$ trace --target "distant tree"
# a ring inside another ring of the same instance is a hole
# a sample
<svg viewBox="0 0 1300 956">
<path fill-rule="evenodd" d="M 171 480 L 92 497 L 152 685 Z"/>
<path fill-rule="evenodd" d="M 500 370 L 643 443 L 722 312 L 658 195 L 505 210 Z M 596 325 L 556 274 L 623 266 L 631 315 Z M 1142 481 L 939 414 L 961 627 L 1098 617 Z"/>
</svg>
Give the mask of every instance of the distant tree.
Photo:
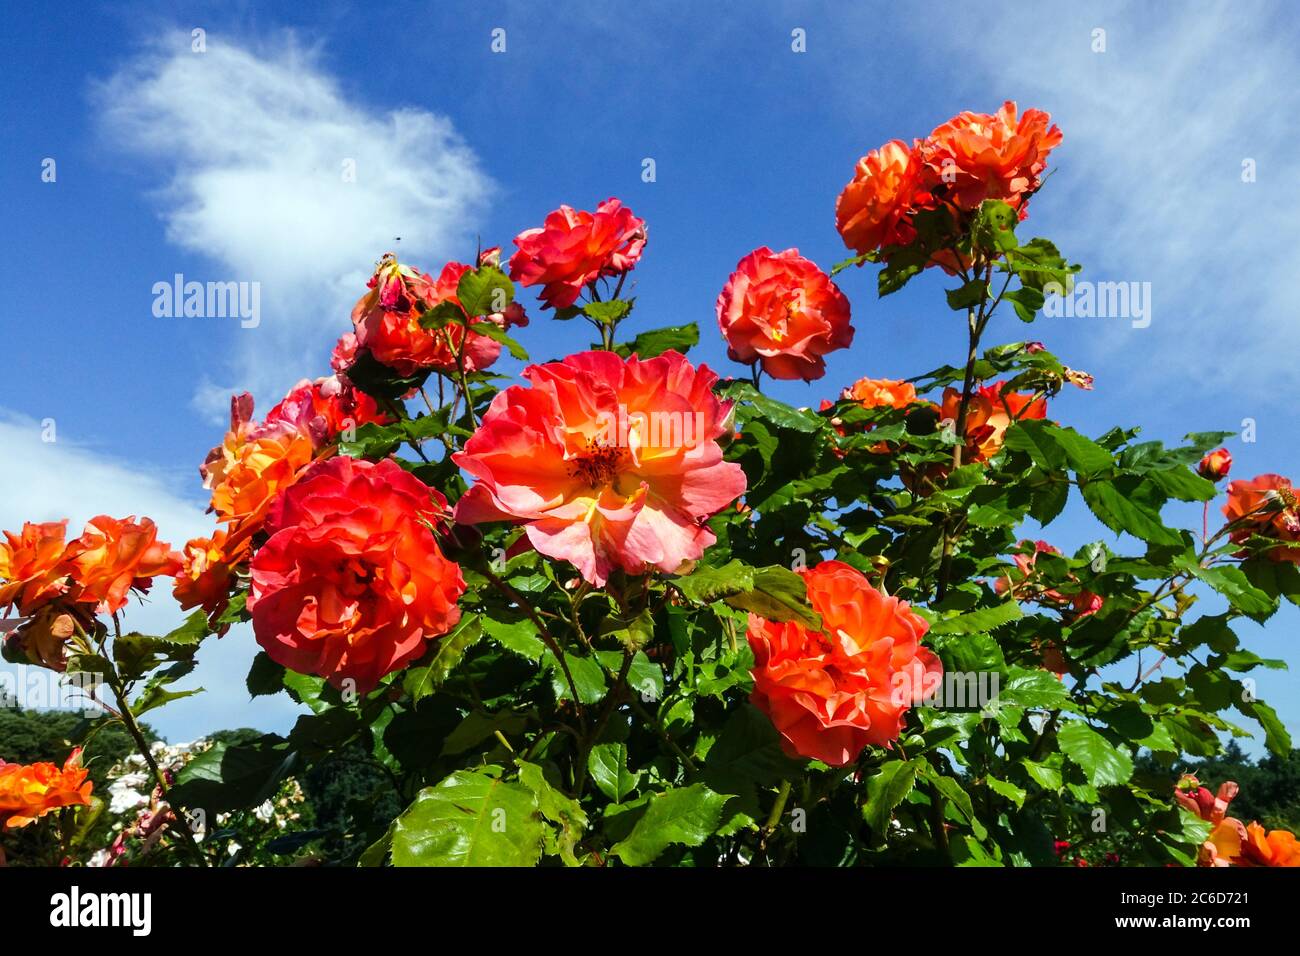
<svg viewBox="0 0 1300 956">
<path fill-rule="evenodd" d="M 56 710 L 31 710 L 18 707 L 15 699 L 0 691 L 0 758 L 8 762 L 23 763 L 46 761 L 61 764 L 88 728 L 80 712 Z M 126 730 L 116 723 L 106 722 L 91 732 L 84 744 L 83 763 L 88 769 L 97 794 L 101 794 L 107 785 L 107 773 L 116 763 L 135 750 L 134 744 Z M 162 739 L 149 725 L 141 723 L 141 731 L 150 743 Z"/>
</svg>

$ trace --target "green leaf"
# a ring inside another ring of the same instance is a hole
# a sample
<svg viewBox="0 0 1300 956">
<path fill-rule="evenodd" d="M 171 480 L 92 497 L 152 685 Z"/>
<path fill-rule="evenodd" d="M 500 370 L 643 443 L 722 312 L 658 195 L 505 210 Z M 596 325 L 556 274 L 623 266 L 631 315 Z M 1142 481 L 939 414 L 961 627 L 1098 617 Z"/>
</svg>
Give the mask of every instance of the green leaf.
<svg viewBox="0 0 1300 956">
<path fill-rule="evenodd" d="M 598 661 L 593 657 L 567 653 L 565 659 L 581 703 L 586 704 L 594 704 L 603 699 L 606 692 L 606 687 L 604 674 Z M 573 696 L 566 678 L 554 655 L 548 649 L 543 656 L 543 665 L 549 670 L 552 688 L 557 700 L 571 700 Z"/>
<path fill-rule="evenodd" d="M 696 603 L 707 604 L 753 588 L 753 569 L 739 560 L 733 559 L 721 567 L 716 568 L 700 566 L 689 574 L 671 579 L 671 583 L 689 600 Z"/>
<path fill-rule="evenodd" d="M 969 281 L 956 289 L 946 291 L 946 296 L 949 307 L 955 311 L 962 311 L 978 306 L 988 295 L 988 284 L 983 278 L 977 278 Z"/>
<path fill-rule="evenodd" d="M 1022 617 L 1022 613 L 1018 603 L 1012 599 L 990 607 L 980 608 L 955 617 L 938 620 L 931 625 L 929 633 L 933 636 L 961 634 L 986 633 Z"/>
<path fill-rule="evenodd" d="M 962 782 L 942 773 L 930 765 L 923 763 L 922 768 L 926 777 L 942 797 L 946 798 L 957 810 L 959 814 L 971 827 L 976 838 L 983 840 L 987 835 L 987 831 L 974 812 L 970 796 Z"/>
<path fill-rule="evenodd" d="M 1216 497 L 1218 490 L 1214 483 L 1203 478 L 1184 466 L 1170 469 L 1154 469 L 1146 473 L 1167 495 L 1178 500 L 1187 501 L 1208 501 Z"/>
<path fill-rule="evenodd" d="M 642 774 L 631 772 L 628 767 L 628 748 L 625 742 L 595 744 L 588 757 L 588 771 L 591 778 L 601 792 L 616 804 L 620 804 L 633 794 L 641 782 Z"/>
<path fill-rule="evenodd" d="M 285 668 L 271 659 L 263 650 L 255 656 L 246 680 L 246 685 L 250 696 L 254 697 L 275 694 L 284 689 Z"/>
<path fill-rule="evenodd" d="M 1116 532 L 1125 532 L 1153 544 L 1177 546 L 1182 544 L 1181 535 L 1164 525 L 1158 513 L 1122 495 L 1110 481 L 1089 481 L 1082 489 L 1083 496 L 1091 511 L 1104 525 Z"/>
<path fill-rule="evenodd" d="M 474 770 L 458 770 L 433 787 L 420 791 L 412 805 L 398 817 L 393 827 L 392 858 L 395 866 L 515 867 L 535 865 L 541 855 L 544 826 L 540 817 L 537 795 L 523 784 L 502 781 L 500 767 L 488 765 Z"/>
<path fill-rule="evenodd" d="M 866 822 L 881 841 L 886 838 L 894 809 L 906 798 L 913 788 L 918 770 L 924 762 L 914 759 L 905 761 L 890 761 L 881 766 L 880 772 L 867 779 L 867 799 L 863 812 Z"/>
<path fill-rule="evenodd" d="M 694 322 L 685 325 L 668 327 L 647 331 L 636 336 L 630 344 L 616 346 L 615 351 L 625 358 L 634 354 L 643 359 L 651 358 L 670 350 L 684 354 L 693 346 L 699 343 L 699 328 Z"/>
<path fill-rule="evenodd" d="M 1062 681 L 1053 674 L 1044 670 L 1015 668 L 1009 681 L 1000 687 L 996 700 L 1001 704 L 1029 708 L 1055 709 L 1062 706 L 1069 698 L 1069 694 Z"/>
<path fill-rule="evenodd" d="M 465 312 L 471 316 L 484 316 L 502 312 L 513 301 L 514 287 L 509 277 L 498 268 L 491 266 L 481 266 L 476 269 L 470 269 L 462 275 L 458 283 L 456 297 Z"/>
<path fill-rule="evenodd" d="M 1265 743 L 1269 752 L 1285 760 L 1292 752 L 1292 742 L 1289 732 L 1272 707 L 1259 700 L 1240 701 L 1236 708 L 1247 716 L 1256 720 L 1265 731 Z"/>
<path fill-rule="evenodd" d="M 633 305 L 633 300 L 611 299 L 611 300 L 587 303 L 582 306 L 581 312 L 599 324 L 608 325 L 616 324 L 624 318 L 631 312 Z M 698 342 L 698 332 L 696 338 Z"/>
<path fill-rule="evenodd" d="M 1244 572 L 1236 566 L 1228 565 L 1204 567 L 1192 558 L 1177 560 L 1176 566 L 1202 580 L 1228 599 L 1232 606 L 1242 613 L 1254 617 L 1270 615 L 1276 608 L 1276 602 L 1267 593 L 1252 585 Z"/>
<path fill-rule="evenodd" d="M 403 678 L 403 689 L 415 702 L 433 693 L 445 682 L 468 649 L 478 642 L 484 633 L 479 615 L 466 615 L 451 632 L 437 639 L 431 650 L 421 662 L 407 670 Z"/>
<path fill-rule="evenodd" d="M 802 432 L 812 433 L 822 428 L 824 421 L 820 416 L 810 411 L 793 408 L 756 390 L 750 382 L 736 381 L 727 385 L 724 390 L 725 397 L 743 402 L 752 407 L 753 413 L 776 426 Z"/>
<path fill-rule="evenodd" d="M 206 613 L 202 610 L 196 610 L 188 616 L 183 624 L 163 636 L 161 640 L 168 644 L 188 646 L 197 646 L 210 632 Z"/>
<path fill-rule="evenodd" d="M 704 785 L 696 783 L 686 787 L 667 790 L 651 797 L 646 808 L 627 837 L 614 845 L 611 852 L 628 865 L 637 866 L 652 863 L 669 845 L 699 846 L 718 828 L 728 797 L 714 792 Z"/>
<path fill-rule="evenodd" d="M 1127 783 L 1133 774 L 1133 762 L 1129 755 L 1112 744 L 1096 731 L 1081 721 L 1068 721 L 1057 729 L 1057 738 L 1062 752 L 1084 771 L 1090 784 L 1095 787 L 1116 786 Z"/>
<path fill-rule="evenodd" d="M 581 865 L 573 850 L 588 826 L 588 818 L 578 802 L 566 796 L 550 784 L 540 766 L 521 760 L 516 760 L 520 783 L 532 791 L 541 816 L 559 830 L 557 834 L 548 834 L 551 838 L 546 840 L 547 851 L 557 853 L 569 867 Z"/>
<path fill-rule="evenodd" d="M 742 794 L 753 786 L 772 786 L 801 772 L 804 764 L 787 756 L 781 745 L 781 737 L 768 717 L 751 704 L 743 703 L 729 717 L 718 738 L 708 752 L 705 767 L 706 780 L 712 789 L 721 793 Z"/>
<path fill-rule="evenodd" d="M 1018 214 L 1009 204 L 1001 200 L 987 199 L 982 202 L 972 225 L 972 241 L 982 249 L 999 252 L 1009 252 L 1018 248 L 1019 243 L 1013 231 L 1018 223 Z"/>
<path fill-rule="evenodd" d="M 211 812 L 223 812 L 257 806 L 269 798 L 295 765 L 297 756 L 288 750 L 284 739 L 271 735 L 267 735 L 250 744 L 236 745 L 219 742 L 187 763 L 178 773 L 175 784 L 169 790 L 169 800 L 176 806 L 205 809 Z"/>
<path fill-rule="evenodd" d="M 1066 462 L 1078 475 L 1091 476 L 1113 468 L 1113 457 L 1106 449 L 1070 428 L 1064 428 L 1041 420 L 1025 420 L 1013 424 L 1006 432 L 1004 443 L 1010 449 L 1027 452 L 1039 467 L 1048 471 L 1060 470 Z"/>
<path fill-rule="evenodd" d="M 524 618 L 514 621 L 504 621 L 484 616 L 481 620 L 481 626 L 491 639 L 509 651 L 535 662 L 540 662 L 546 650 L 545 644 L 538 635 L 537 627 L 530 618 Z"/>
<path fill-rule="evenodd" d="M 418 320 L 420 327 L 431 332 L 443 329 L 450 325 L 457 324 L 462 325 L 466 324 L 466 312 L 453 300 L 444 300 L 421 313 Z"/>
<path fill-rule="evenodd" d="M 808 604 L 806 586 L 802 577 L 793 571 L 780 566 L 769 566 L 753 570 L 753 589 L 726 598 L 726 603 L 743 610 L 748 610 L 770 621 L 779 622 L 794 620 L 815 631 L 821 631 L 821 617 Z"/>
<path fill-rule="evenodd" d="M 1027 791 L 1020 787 L 1007 781 L 1002 780 L 995 777 L 986 777 L 985 782 L 989 789 L 1014 803 L 1018 808 L 1022 807 L 1027 796 Z"/>
</svg>

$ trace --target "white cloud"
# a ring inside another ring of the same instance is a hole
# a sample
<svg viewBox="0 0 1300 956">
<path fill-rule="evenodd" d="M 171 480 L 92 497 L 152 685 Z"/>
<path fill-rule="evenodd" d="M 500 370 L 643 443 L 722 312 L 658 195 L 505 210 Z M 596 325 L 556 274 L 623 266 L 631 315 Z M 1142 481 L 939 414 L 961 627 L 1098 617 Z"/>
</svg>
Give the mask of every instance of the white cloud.
<svg viewBox="0 0 1300 956">
<path fill-rule="evenodd" d="M 961 14 L 934 51 L 934 34 L 926 33 L 927 53 L 960 69 L 948 78 L 966 100 L 977 90 L 982 101 L 963 106 L 991 110 L 987 92 L 1049 110 L 1066 134 L 1054 161 L 1057 173 L 1035 204 L 1036 218 L 1065 251 L 1085 259 L 1085 278 L 1153 282 L 1154 322 L 1148 330 L 1114 318 L 1067 330 L 1046 320 L 1042 331 L 1056 338 L 1075 336 L 1079 345 L 1103 356 L 1112 373 L 1139 374 L 1147 384 L 1187 381 L 1217 382 L 1260 399 L 1288 393 L 1280 384 L 1297 382 L 1298 371 L 1288 348 L 1267 348 L 1300 324 L 1290 280 L 1297 255 L 1291 236 L 1300 217 L 1300 161 L 1293 119 L 1300 107 L 1293 40 L 1271 28 L 1284 13 L 1271 4 L 1204 4 L 1169 17 L 1168 11 L 1129 3 L 1062 7 L 1046 3 L 1018 9 L 1013 30 L 1001 32 L 1002 42 L 989 42 L 974 9 Z M 1242 182 L 1242 163 L 1254 159 L 1258 181 Z M 1093 30 L 1105 29 L 1106 52 L 1093 52 Z"/>
<path fill-rule="evenodd" d="M 78 535 L 86 520 L 98 514 L 148 516 L 158 524 L 160 537 L 177 547 L 189 538 L 210 532 L 214 523 L 201 505 L 176 493 L 164 479 L 110 460 L 77 445 L 60 431 L 53 442 L 44 442 L 41 423 L 0 410 L 0 446 L 5 449 L 6 467 L 0 470 L 0 528 L 17 530 L 24 521 L 50 521 L 69 517 L 69 537 Z M 177 688 L 205 687 L 206 693 L 175 701 L 149 714 L 147 720 L 169 740 L 190 740 L 218 729 L 251 726 L 259 729 L 284 731 L 300 709 L 283 695 L 250 700 L 244 680 L 258 649 L 248 626 L 235 627 L 223 638 L 209 637 L 198 653 L 198 667 Z M 143 605 L 133 600 L 124 613 L 127 628 L 145 633 L 166 633 L 185 617 L 171 597 L 166 581 L 160 579 Z M 17 687 L 27 686 L 26 668 L 0 661 L 0 672 L 14 673 Z"/>
<path fill-rule="evenodd" d="M 350 100 L 313 51 L 301 49 L 291 33 L 255 52 L 209 34 L 206 53 L 192 53 L 188 34 L 170 36 L 95 88 L 94 97 L 108 141 L 155 162 L 167 178 L 158 195 L 169 241 L 213 260 L 220 274 L 186 278 L 261 282 L 261 320 L 257 329 L 231 329 L 234 346 L 230 384 L 251 388 L 263 408 L 297 379 L 320 374 L 329 345 L 347 326 L 348 316 L 374 261 L 400 237 L 400 253 L 431 268 L 434 259 L 464 258 L 474 242 L 474 225 L 492 186 L 448 119 L 422 109 L 399 108 L 380 114 Z M 229 389 L 203 383 L 194 398 L 215 421 L 224 418 Z M 170 282 L 173 270 L 162 264 L 159 279 Z M 346 181 L 345 163 L 355 170 L 355 181 Z"/>
</svg>

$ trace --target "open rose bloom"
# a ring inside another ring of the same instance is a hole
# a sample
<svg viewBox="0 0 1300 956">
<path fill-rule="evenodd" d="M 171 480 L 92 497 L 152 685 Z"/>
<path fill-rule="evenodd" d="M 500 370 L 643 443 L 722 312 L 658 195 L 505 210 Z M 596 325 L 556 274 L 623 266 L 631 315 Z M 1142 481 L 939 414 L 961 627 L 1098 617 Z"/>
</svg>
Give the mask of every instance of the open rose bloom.
<svg viewBox="0 0 1300 956">
<path fill-rule="evenodd" d="M 880 251 L 887 261 L 894 250 L 910 245 L 916 238 L 915 220 L 919 213 L 944 209 L 952 224 L 954 240 L 984 200 L 1006 201 L 1024 220 L 1029 197 L 1040 188 L 1050 152 L 1063 141 L 1061 131 L 1044 111 L 1032 109 L 1020 114 L 1015 103 L 1007 100 L 995 114 L 965 111 L 935 128 L 926 138 L 914 140 L 911 146 L 897 139 L 863 156 L 836 202 L 836 225 L 846 246 L 861 255 Z M 927 265 L 938 265 L 952 275 L 972 265 L 969 255 L 944 246 L 933 253 Z"/>
<path fill-rule="evenodd" d="M 20 533 L 4 532 L 4 540 L 0 540 L 0 609 L 15 609 L 19 615 L 29 615 L 38 607 L 68 590 L 69 571 L 64 562 L 66 528 L 68 523 L 65 519 L 57 522 L 39 523 L 24 522 Z"/>
<path fill-rule="evenodd" d="M 860 254 L 886 247 L 908 245 L 916 235 L 911 220 L 917 208 L 924 208 L 932 201 L 925 187 L 926 171 L 920 156 L 919 143 L 910 147 L 901 141 L 894 140 L 862 157 L 855 168 L 854 177 L 841 193 L 836 202 L 836 225 L 846 245 Z"/>
<path fill-rule="evenodd" d="M 7 763 L 0 758 L 0 831 L 18 829 L 29 825 L 45 815 L 65 807 L 91 805 L 92 783 L 86 779 L 88 772 L 80 764 L 81 752 L 80 748 L 74 749 L 62 767 L 44 761 L 29 765 Z"/>
<path fill-rule="evenodd" d="M 811 381 L 825 375 L 825 354 L 850 346 L 853 339 L 848 299 L 822 270 L 792 248 L 776 254 L 764 246 L 742 258 L 717 299 L 716 312 L 720 328 L 728 344 L 728 356 L 745 364 L 761 363 L 763 371 L 774 378 Z"/>
<path fill-rule="evenodd" d="M 461 618 L 457 602 L 465 588 L 459 567 L 443 556 L 432 529 L 441 525 L 447 510 L 446 499 L 388 459 L 375 464 L 349 458 L 335 458 L 319 464 L 277 499 L 265 526 L 271 538 L 256 552 L 251 565 L 252 585 L 247 603 L 257 640 L 273 660 L 293 670 L 323 677 L 339 688 L 349 679 L 358 693 L 367 693 L 385 676 L 421 656 L 432 641 L 449 631 Z"/>
<path fill-rule="evenodd" d="M 1228 522 L 1236 526 L 1229 534 L 1234 543 L 1244 543 L 1256 534 L 1282 543 L 1264 552 L 1270 560 L 1300 563 L 1300 505 L 1290 479 L 1276 474 L 1263 474 L 1249 480 L 1234 480 L 1227 485 L 1228 501 L 1223 507 L 1223 513 Z"/>
<path fill-rule="evenodd" d="M 573 305 L 587 285 L 600 278 L 620 275 L 633 269 L 642 254 L 646 240 L 646 224 L 618 200 L 611 198 L 599 204 L 594 212 L 580 211 L 564 205 L 546 217 L 543 226 L 523 231 L 513 239 L 517 250 L 508 262 L 511 279 L 525 286 L 542 285 L 540 296 L 547 306 L 561 310 Z"/>
<path fill-rule="evenodd" d="M 920 643 L 929 625 L 902 601 L 879 592 L 858 570 L 838 561 L 827 561 L 802 572 L 812 608 L 822 616 L 823 630 L 815 633 L 798 622 L 771 622 L 751 613 L 747 636 L 755 657 L 753 703 L 770 717 L 788 754 L 819 760 L 831 766 L 845 766 L 855 761 L 866 746 L 887 746 L 900 735 L 908 709 L 921 701 L 943 674 L 939 659 Z"/>
<path fill-rule="evenodd" d="M 724 434 L 730 406 L 719 401 L 710 390 L 717 377 L 706 366 L 695 367 L 679 353 L 670 351 L 649 360 L 623 359 L 611 352 L 588 352 L 524 370 L 532 388 L 513 386 L 496 396 L 478 430 L 453 460 L 476 480 L 455 508 L 456 521 L 469 524 L 502 519 L 522 523 L 533 547 L 547 556 L 571 562 L 588 582 L 601 586 L 616 567 L 638 575 L 653 567 L 670 573 L 686 561 L 697 559 L 716 538 L 703 521 L 734 501 L 747 487 L 741 466 L 724 461 L 717 439 Z"/>
</svg>

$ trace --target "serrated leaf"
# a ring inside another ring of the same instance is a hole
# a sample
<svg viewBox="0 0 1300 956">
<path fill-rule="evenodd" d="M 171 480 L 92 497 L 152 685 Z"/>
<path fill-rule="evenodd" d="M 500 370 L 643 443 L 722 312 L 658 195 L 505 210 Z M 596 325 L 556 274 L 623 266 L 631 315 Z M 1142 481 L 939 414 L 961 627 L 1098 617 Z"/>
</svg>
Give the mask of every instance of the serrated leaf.
<svg viewBox="0 0 1300 956">
<path fill-rule="evenodd" d="M 1070 721 L 1061 725 L 1056 732 L 1061 751 L 1073 762 L 1083 770 L 1090 784 L 1095 787 L 1116 786 L 1127 783 L 1133 772 L 1133 762 L 1129 755 L 1112 744 L 1096 731 L 1081 721 Z"/>
<path fill-rule="evenodd" d="M 867 823 L 881 841 L 886 838 L 894 809 L 906 798 L 913 788 L 921 761 L 915 760 L 885 762 L 878 773 L 867 779 L 867 796 L 863 814 Z"/>
<path fill-rule="evenodd" d="M 484 633 L 479 615 L 466 615 L 451 632 L 437 639 L 426 659 L 408 669 L 403 678 L 403 690 L 417 701 L 435 692 L 448 678 L 467 650 L 479 641 Z"/>
<path fill-rule="evenodd" d="M 628 865 L 637 866 L 652 863 L 670 845 L 700 846 L 717 829 L 721 821 L 722 811 L 729 798 L 714 792 L 702 784 L 693 784 L 687 787 L 671 789 L 650 798 L 645 811 L 636 822 L 630 834 L 612 847 L 611 853 Z"/>
<path fill-rule="evenodd" d="M 412 805 L 397 818 L 393 827 L 392 858 L 394 866 L 513 867 L 534 866 L 541 855 L 544 826 L 540 817 L 536 794 L 521 784 L 501 780 L 500 767 L 488 766 L 471 771 L 459 769 L 435 786 L 420 791 Z"/>
<path fill-rule="evenodd" d="M 598 789 L 616 804 L 621 803 L 634 793 L 640 784 L 642 776 L 641 772 L 633 773 L 628 767 L 628 748 L 625 742 L 600 743 L 593 746 L 588 758 L 588 773 Z"/>
</svg>

